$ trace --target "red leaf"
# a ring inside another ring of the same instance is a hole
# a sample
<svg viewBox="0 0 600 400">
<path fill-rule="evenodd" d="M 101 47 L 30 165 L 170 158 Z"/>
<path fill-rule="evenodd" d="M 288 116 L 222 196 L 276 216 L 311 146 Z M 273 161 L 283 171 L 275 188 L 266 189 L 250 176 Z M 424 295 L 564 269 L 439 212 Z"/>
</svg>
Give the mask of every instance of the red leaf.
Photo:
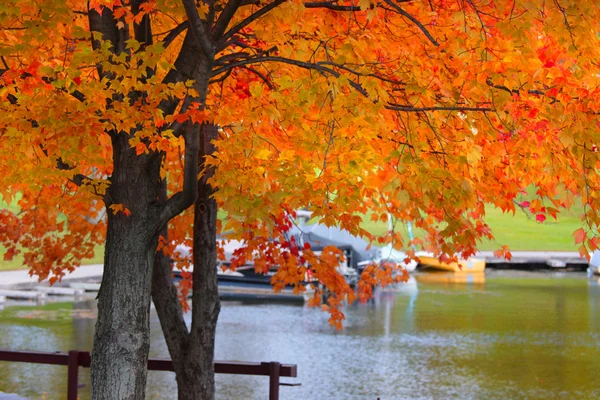
<svg viewBox="0 0 600 400">
<path fill-rule="evenodd" d="M 546 220 L 546 216 L 543 214 L 537 214 L 536 216 L 536 220 L 541 223 L 542 223 Z"/>
<path fill-rule="evenodd" d="M 573 235 L 575 239 L 575 244 L 577 244 L 581 243 L 585 240 L 586 236 L 585 230 L 582 228 L 580 228 L 573 233 Z"/>
<path fill-rule="evenodd" d="M 290 242 L 290 249 L 291 253 L 295 256 L 298 256 L 299 254 L 298 247 L 296 243 L 295 239 L 292 235 Z"/>
</svg>

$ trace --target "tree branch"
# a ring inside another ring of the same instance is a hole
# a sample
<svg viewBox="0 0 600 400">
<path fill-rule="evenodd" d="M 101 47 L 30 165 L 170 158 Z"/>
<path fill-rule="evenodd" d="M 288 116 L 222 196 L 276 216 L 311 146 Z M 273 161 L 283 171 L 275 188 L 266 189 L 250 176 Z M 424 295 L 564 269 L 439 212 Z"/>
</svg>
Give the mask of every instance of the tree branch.
<svg viewBox="0 0 600 400">
<path fill-rule="evenodd" d="M 126 43 L 129 38 L 129 29 L 127 23 L 122 19 L 120 20 L 124 25 L 121 30 L 117 25 L 117 20 L 115 19 L 113 11 L 105 7 L 100 15 L 95 9 L 88 9 L 88 17 L 90 32 L 98 32 L 102 34 L 102 39 L 106 41 L 110 41 L 112 45 L 111 52 L 117 55 L 123 52 L 128 51 Z M 101 48 L 101 41 L 97 39 L 96 41 L 92 35 L 92 47 L 95 51 Z M 101 79 L 105 76 L 100 65 L 97 66 L 99 75 Z"/>
<path fill-rule="evenodd" d="M 263 80 L 265 84 L 269 87 L 269 89 L 273 90 L 276 88 L 275 87 L 271 81 L 269 80 L 268 76 L 265 75 L 255 69 L 251 67 L 245 66 L 247 67 L 243 67 L 256 75 Z"/>
<path fill-rule="evenodd" d="M 222 65 L 227 62 L 232 61 L 234 61 L 240 58 L 248 58 L 252 56 L 250 53 L 244 52 L 237 52 L 235 53 L 227 54 L 216 59 L 214 63 L 215 66 Z"/>
<path fill-rule="evenodd" d="M 338 5 L 336 0 L 331 1 L 325 1 L 305 2 L 304 4 L 305 8 L 324 8 L 336 11 L 359 11 L 361 10 L 360 6 L 348 5 Z"/>
<path fill-rule="evenodd" d="M 425 27 L 422 23 L 391 0 L 384 0 L 384 2 L 394 9 L 397 12 L 408 19 L 416 25 L 425 35 L 435 46 L 441 46 L 433 37 Z"/>
<path fill-rule="evenodd" d="M 173 360 L 173 365 L 177 365 L 181 363 L 179 359 L 183 354 L 185 344 L 188 338 L 188 330 L 184 320 L 182 307 L 177 294 L 177 290 L 173 282 L 171 267 L 171 259 L 162 250 L 158 250 L 155 255 L 155 259 L 153 271 L 151 293 L 167 345 L 171 356 Z M 159 198 L 162 203 L 167 202 L 167 182 L 165 178 L 161 183 Z M 166 225 L 158 233 L 168 241 L 168 230 Z"/>
<path fill-rule="evenodd" d="M 167 48 L 177 37 L 180 34 L 187 29 L 188 29 L 189 25 L 188 21 L 186 21 L 180 24 L 172 30 L 164 37 L 162 41 L 164 48 Z"/>
<path fill-rule="evenodd" d="M 470 111 L 487 112 L 491 112 L 495 110 L 493 108 L 485 107 L 478 107 L 446 106 L 418 107 L 415 107 L 408 105 L 389 104 L 384 107 L 389 110 L 405 112 L 413 112 L 436 111 Z"/>
<path fill-rule="evenodd" d="M 310 70 L 314 70 L 323 73 L 327 73 L 335 77 L 340 77 L 341 73 L 320 63 L 305 62 L 297 60 L 276 56 L 263 56 L 261 57 L 253 58 L 246 60 L 242 60 L 230 63 L 225 66 L 212 71 L 212 76 L 218 75 L 236 67 L 242 67 L 251 64 L 266 62 L 277 62 L 291 65 Z M 348 78 L 348 83 L 361 94 L 368 97 L 368 92 L 358 83 L 349 79 Z"/>
<path fill-rule="evenodd" d="M 200 139 L 200 129 L 201 125 L 187 122 L 184 128 L 185 150 L 184 173 L 184 179 L 183 190 L 173 195 L 166 203 L 160 215 L 160 226 L 162 226 L 175 216 L 179 214 L 194 203 L 197 195 L 198 175 L 198 155 Z"/>
<path fill-rule="evenodd" d="M 265 6 L 249 16 L 234 26 L 221 37 L 219 43 L 224 43 L 234 35 L 247 26 L 270 11 L 287 1 L 288 0 L 274 0 L 273 2 Z"/>
<path fill-rule="evenodd" d="M 193 0 L 182 0 L 186 13 L 191 28 L 191 31 L 198 44 L 201 46 L 202 50 L 207 57 L 212 57 L 213 52 L 213 46 L 208 36 L 205 31 L 203 23 L 199 16 L 195 1 Z"/>
<path fill-rule="evenodd" d="M 142 44 L 142 48 L 153 43 L 152 30 L 150 18 L 149 14 L 144 14 L 139 24 L 134 22 L 134 36 L 137 41 Z M 133 14 L 136 15 L 141 12 L 141 5 L 148 2 L 148 0 L 131 0 L 131 6 Z"/>
<path fill-rule="evenodd" d="M 516 94 L 520 96 L 522 92 L 518 89 L 511 89 L 503 85 L 495 85 L 489 77 L 486 81 L 487 85 L 496 89 L 502 90 L 507 92 L 511 94 Z M 526 90 L 528 94 L 539 95 L 545 95 L 545 91 L 537 89 Z M 556 99 L 552 97 L 551 97 L 554 101 Z"/>
<path fill-rule="evenodd" d="M 239 8 L 242 3 L 242 0 L 229 0 L 212 29 L 211 35 L 212 41 L 217 41 L 224 33 L 236 12 Z"/>
</svg>

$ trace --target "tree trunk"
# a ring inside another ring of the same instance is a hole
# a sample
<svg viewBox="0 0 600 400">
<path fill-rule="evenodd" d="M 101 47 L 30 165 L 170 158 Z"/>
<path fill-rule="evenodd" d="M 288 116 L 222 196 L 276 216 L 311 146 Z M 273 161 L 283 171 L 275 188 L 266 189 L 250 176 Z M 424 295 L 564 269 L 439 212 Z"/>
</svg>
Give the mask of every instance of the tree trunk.
<svg viewBox="0 0 600 400">
<path fill-rule="evenodd" d="M 107 198 L 114 204 L 121 204 L 132 212 L 129 216 L 122 212 L 114 213 L 108 208 L 108 222 L 103 279 L 98 297 L 98 316 L 95 333 L 91 367 L 92 399 L 103 400 L 122 400 L 145 399 L 145 394 L 148 354 L 150 343 L 149 318 L 151 282 L 154 254 L 157 242 L 157 216 L 159 208 L 158 195 L 161 186 L 158 180 L 161 156 L 157 153 L 138 157 L 128 143 L 129 135 L 113 133 L 113 146 L 114 169 Z"/>
<path fill-rule="evenodd" d="M 215 395 L 214 368 L 214 352 L 216 328 L 220 307 L 218 292 L 216 238 L 217 204 L 213 197 L 214 190 L 207 182 L 214 170 L 208 168 L 198 183 L 198 195 L 195 206 L 194 233 L 194 250 L 193 255 L 194 261 L 192 307 L 192 323 L 190 333 L 190 341 L 193 345 L 188 353 L 189 362 L 185 373 L 194 373 L 198 383 L 199 397 L 184 397 L 180 396 L 180 400 L 213 400 Z M 200 146 L 200 160 L 203 166 L 205 157 L 212 154 L 215 149 L 210 141 L 217 138 L 217 127 L 213 125 L 204 125 Z M 180 380 L 178 376 L 178 385 Z"/>
<path fill-rule="evenodd" d="M 152 295 L 175 370 L 178 387 L 178 400 L 213 400 L 215 395 L 214 372 L 214 344 L 217 320 L 220 309 L 217 281 L 216 231 L 217 209 L 216 201 L 211 197 L 213 190 L 206 182 L 212 171 L 207 171 L 198 184 L 198 196 L 195 207 L 194 238 L 193 261 L 194 261 L 192 307 L 192 326 L 188 332 L 173 282 L 168 258 L 161 253 L 157 254 L 156 263 L 153 279 Z M 210 141 L 216 137 L 217 131 L 215 125 L 203 125 L 202 130 L 202 141 L 199 155 L 202 162 L 207 154 L 211 154 L 214 150 Z"/>
<path fill-rule="evenodd" d="M 161 153 L 136 155 L 129 143 L 130 135 L 123 132 L 111 132 L 114 168 L 107 196 L 107 205 L 118 204 L 128 208 L 132 215 L 109 211 L 103 280 L 98 298 L 98 318 L 94 340 L 91 370 L 92 400 L 143 399 L 145 395 L 149 341 L 149 313 L 152 281 L 159 282 L 157 298 L 170 298 L 174 292 L 167 285 L 171 275 L 168 263 L 153 277 L 153 271 L 158 233 L 170 219 L 191 205 L 197 192 L 197 125 L 184 125 L 185 151 L 184 189 L 167 200 L 160 177 Z M 191 101 L 204 105 L 214 57 L 214 49 L 204 49 L 204 58 L 198 59 L 203 47 L 189 31 L 175 63 L 176 68 L 164 78 L 163 83 L 181 82 L 191 79 L 196 81 L 194 87 L 200 94 L 198 98 L 186 97 L 182 107 L 187 107 Z M 127 51 L 128 28 L 120 29 L 112 11 L 105 7 L 100 14 L 92 10 L 88 13 L 91 32 L 101 32 L 103 39 L 112 42 L 111 50 L 116 56 Z M 174 314 L 173 324 L 180 330 L 176 334 L 187 340 L 172 340 L 171 351 L 174 363 L 178 364 L 177 354 L 187 355 L 188 334 L 181 312 Z M 140 43 L 152 44 L 152 36 L 149 17 L 134 25 L 135 37 Z M 179 105 L 179 100 L 172 99 L 161 102 L 159 108 L 167 115 L 173 113 Z M 108 100 L 109 108 L 112 101 L 135 101 L 141 93 L 131 92 L 129 98 L 115 98 Z M 161 322 L 177 302 L 176 293 L 174 302 L 160 309 Z M 94 49 L 101 48 L 101 42 L 95 38 L 92 43 Z M 136 0 L 131 3 L 134 10 L 141 7 L 141 1 Z M 98 66 L 99 77 L 110 77 Z"/>
</svg>

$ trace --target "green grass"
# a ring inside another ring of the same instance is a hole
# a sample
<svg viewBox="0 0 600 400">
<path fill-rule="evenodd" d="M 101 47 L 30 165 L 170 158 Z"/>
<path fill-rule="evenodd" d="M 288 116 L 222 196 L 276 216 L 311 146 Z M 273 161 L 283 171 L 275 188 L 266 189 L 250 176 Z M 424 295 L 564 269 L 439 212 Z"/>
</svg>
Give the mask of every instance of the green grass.
<svg viewBox="0 0 600 400">
<path fill-rule="evenodd" d="M 497 209 L 490 207 L 486 211 L 486 221 L 491 228 L 495 237 L 495 241 L 485 241 L 479 246 L 480 250 L 497 250 L 503 245 L 507 245 L 513 251 L 525 250 L 542 251 L 576 251 L 577 247 L 574 243 L 572 233 L 583 225 L 578 216 L 582 210 L 575 208 L 560 214 L 557 222 L 550 218 L 543 223 L 538 222 L 532 217 L 519 210 L 515 215 L 503 213 Z M 23 256 L 18 256 L 10 262 L 4 261 L 3 257 L 5 252 L 4 248 L 0 246 L 0 270 L 23 269 Z M 364 217 L 363 227 L 374 234 L 383 234 L 387 229 L 387 224 L 382 222 L 371 222 L 369 216 Z M 96 250 L 95 255 L 92 259 L 84 260 L 83 265 L 103 263 L 104 248 L 100 245 Z M 7 204 L 0 199 L 0 209 L 8 209 L 14 212 L 19 211 L 15 203 Z M 408 233 L 405 224 L 397 224 L 396 229 L 408 239 Z M 424 237 L 422 232 L 415 228 L 413 232 L 416 237 Z"/>
<path fill-rule="evenodd" d="M 577 247 L 574 243 L 572 233 L 583 226 L 579 218 L 582 209 L 573 208 L 558 215 L 558 222 L 550 217 L 543 223 L 537 222 L 534 217 L 518 210 L 514 216 L 510 213 L 504 213 L 499 209 L 487 207 L 485 220 L 492 230 L 495 240 L 491 241 L 487 240 L 480 244 L 479 250 L 498 250 L 502 245 L 506 245 L 513 251 L 525 250 L 534 251 L 577 251 Z M 371 221 L 365 217 L 362 227 L 375 234 L 383 234 L 387 229 L 387 223 Z M 397 224 L 395 229 L 408 239 L 407 227 L 403 224 Z M 414 237 L 423 237 L 423 232 L 413 228 Z"/>
</svg>

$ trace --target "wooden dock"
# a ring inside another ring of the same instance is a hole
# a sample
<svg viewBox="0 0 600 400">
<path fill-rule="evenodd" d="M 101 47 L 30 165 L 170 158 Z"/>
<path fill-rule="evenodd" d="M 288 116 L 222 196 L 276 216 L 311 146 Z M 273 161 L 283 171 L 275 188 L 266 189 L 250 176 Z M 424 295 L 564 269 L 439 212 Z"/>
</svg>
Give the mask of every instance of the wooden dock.
<svg viewBox="0 0 600 400">
<path fill-rule="evenodd" d="M 588 265 L 588 261 L 576 252 L 543 251 L 513 251 L 511 260 L 507 260 L 495 257 L 492 251 L 482 251 L 475 256 L 486 260 L 487 268 L 496 269 L 505 269 L 535 271 L 538 270 L 560 270 L 576 272 L 583 272 L 587 270 Z"/>
</svg>

